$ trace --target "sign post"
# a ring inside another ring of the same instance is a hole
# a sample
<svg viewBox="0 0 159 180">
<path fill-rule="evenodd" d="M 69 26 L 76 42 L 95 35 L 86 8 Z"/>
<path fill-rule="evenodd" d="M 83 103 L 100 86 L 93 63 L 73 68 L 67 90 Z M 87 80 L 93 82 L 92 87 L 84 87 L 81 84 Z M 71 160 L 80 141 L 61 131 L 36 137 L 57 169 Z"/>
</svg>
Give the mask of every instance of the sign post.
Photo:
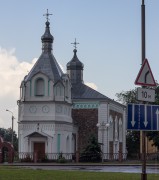
<svg viewBox="0 0 159 180">
<path fill-rule="evenodd" d="M 142 43 L 142 66 L 145 58 L 145 53 L 146 55 L 145 50 L 146 52 L 145 43 L 145 7 L 144 0 L 142 0 L 141 11 L 141 25 L 142 23 L 141 27 L 142 41 L 141 39 Z M 142 152 L 143 156 L 142 159 L 143 161 L 142 165 L 142 169 L 141 180 L 147 180 L 146 167 L 146 135 L 144 131 L 141 131 L 142 137 Z"/>
<path fill-rule="evenodd" d="M 144 0 L 142 0 L 141 11 L 141 45 L 142 47 L 141 52 L 142 58 L 141 62 L 142 66 L 136 79 L 135 83 L 136 85 L 140 85 L 144 88 L 147 86 L 156 86 L 155 80 L 154 79 L 148 62 L 146 58 L 145 60 L 146 55 L 145 50 L 146 52 L 145 43 L 145 7 Z M 146 131 L 144 130 L 141 131 L 142 137 L 142 167 L 141 180 L 147 180 L 146 165 Z M 141 91 L 141 95 L 139 92 L 138 98 L 144 101 L 150 102 L 150 100 L 153 100 L 151 92 L 146 91 L 148 90 L 143 90 L 143 94 Z M 146 120 L 144 123 L 145 127 L 146 127 L 148 123 Z M 135 125 L 135 123 L 133 120 L 132 123 L 133 124 Z"/>
</svg>

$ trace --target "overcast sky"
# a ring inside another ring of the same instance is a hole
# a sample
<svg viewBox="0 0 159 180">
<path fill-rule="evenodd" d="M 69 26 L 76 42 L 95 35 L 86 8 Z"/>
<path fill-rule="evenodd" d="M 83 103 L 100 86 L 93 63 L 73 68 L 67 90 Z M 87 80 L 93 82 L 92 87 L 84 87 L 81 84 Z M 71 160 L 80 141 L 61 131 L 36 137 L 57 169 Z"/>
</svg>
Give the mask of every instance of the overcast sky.
<svg viewBox="0 0 159 180">
<path fill-rule="evenodd" d="M 0 127 L 8 128 L 11 127 L 11 113 L 5 111 L 8 109 L 13 112 L 16 119 L 14 124 L 17 132 L 17 101 L 19 97 L 19 88 L 21 81 L 31 68 L 41 53 L 41 36 L 44 34 L 46 18 L 42 15 L 45 14 L 47 9 L 53 15 L 49 17 L 51 32 L 54 37 L 53 50 L 53 54 L 65 71 L 67 62 L 71 60 L 73 56 L 73 47 L 71 43 L 76 39 L 80 43 L 77 48 L 77 54 L 80 61 L 84 63 L 84 83 L 91 83 L 98 91 L 112 99 L 116 99 L 115 93 L 117 93 L 135 88 L 134 82 L 139 71 L 141 63 L 141 4 L 142 0 L 44 0 L 40 0 L 36 1 L 30 0 L 25 1 L 21 0 L 0 0 L 0 22 L 1 26 L 0 31 L 0 82 L 1 86 L 0 91 Z M 159 0 L 145 0 L 146 8 L 146 56 L 149 61 L 150 66 L 154 76 L 155 80 L 159 81 L 159 5 Z"/>
</svg>

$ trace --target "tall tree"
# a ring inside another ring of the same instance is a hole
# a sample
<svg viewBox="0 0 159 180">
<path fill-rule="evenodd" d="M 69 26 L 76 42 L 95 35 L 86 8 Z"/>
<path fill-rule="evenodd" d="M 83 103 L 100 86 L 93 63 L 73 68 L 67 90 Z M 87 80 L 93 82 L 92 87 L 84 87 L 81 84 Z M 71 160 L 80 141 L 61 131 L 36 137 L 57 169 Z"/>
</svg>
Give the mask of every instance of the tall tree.
<svg viewBox="0 0 159 180">
<path fill-rule="evenodd" d="M 3 141 L 11 142 L 12 140 L 12 129 L 11 128 L 7 129 L 3 128 L 0 128 L 0 136 L 5 140 Z M 18 140 L 17 135 L 15 131 L 13 131 L 13 142 L 14 150 L 17 151 L 18 149 Z"/>
</svg>

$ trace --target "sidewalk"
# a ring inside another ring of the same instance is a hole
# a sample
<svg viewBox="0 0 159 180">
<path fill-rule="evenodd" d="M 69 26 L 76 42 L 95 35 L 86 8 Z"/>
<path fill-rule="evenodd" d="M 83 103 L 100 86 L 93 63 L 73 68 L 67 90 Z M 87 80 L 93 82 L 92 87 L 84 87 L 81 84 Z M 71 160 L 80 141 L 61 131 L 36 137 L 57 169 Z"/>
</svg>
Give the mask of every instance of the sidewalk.
<svg viewBox="0 0 159 180">
<path fill-rule="evenodd" d="M 0 166 L 142 166 L 142 165 L 141 161 L 140 163 L 126 162 L 112 162 L 96 163 L 31 163 L 27 162 L 29 163 L 23 163 L 15 162 L 13 163 L 4 163 L 0 164 Z M 159 165 L 159 161 L 152 163 L 147 163 L 146 166 L 153 166 L 158 167 Z"/>
</svg>

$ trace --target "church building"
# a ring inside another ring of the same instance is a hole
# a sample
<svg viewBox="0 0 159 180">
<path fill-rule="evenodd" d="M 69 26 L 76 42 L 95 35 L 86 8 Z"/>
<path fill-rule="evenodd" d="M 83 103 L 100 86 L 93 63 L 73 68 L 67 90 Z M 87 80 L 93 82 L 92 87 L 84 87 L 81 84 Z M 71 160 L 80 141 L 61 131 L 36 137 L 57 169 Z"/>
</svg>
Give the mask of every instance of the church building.
<svg viewBox="0 0 159 180">
<path fill-rule="evenodd" d="M 98 142 L 102 144 L 102 149 L 103 153 L 117 153 L 119 152 L 126 153 L 126 108 L 122 105 L 84 84 L 83 75 L 84 64 L 78 59 L 77 55 L 76 40 L 74 44 L 75 48 L 73 51 L 73 57 L 67 64 L 67 73 L 63 73 L 58 63 L 53 54 L 52 48 L 54 39 L 50 32 L 50 23 L 48 20 L 48 12 L 46 13 L 47 19 L 45 26 L 45 31 L 41 38 L 42 44 L 42 53 L 33 67 L 30 72 L 26 75 L 21 83 L 20 90 L 20 98 L 18 101 L 18 108 L 19 113 L 18 122 L 19 152 L 28 153 L 32 153 L 36 152 L 45 154 L 60 153 L 74 153 L 77 151 L 81 152 L 86 146 L 90 136 L 94 135 L 98 138 Z"/>
</svg>

